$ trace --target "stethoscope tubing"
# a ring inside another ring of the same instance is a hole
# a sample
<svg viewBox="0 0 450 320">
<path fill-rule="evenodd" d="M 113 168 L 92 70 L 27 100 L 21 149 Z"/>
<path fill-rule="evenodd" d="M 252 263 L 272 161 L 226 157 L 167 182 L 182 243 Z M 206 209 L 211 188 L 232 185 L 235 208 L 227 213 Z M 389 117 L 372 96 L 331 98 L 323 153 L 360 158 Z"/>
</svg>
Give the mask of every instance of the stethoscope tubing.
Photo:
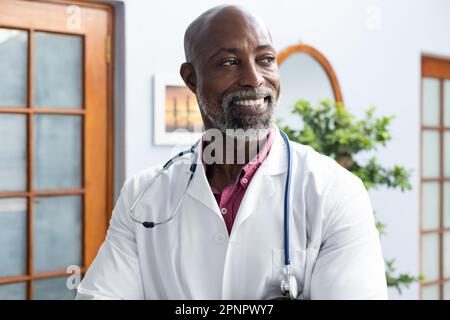
<svg viewBox="0 0 450 320">
<path fill-rule="evenodd" d="M 280 130 L 280 133 L 286 143 L 287 151 L 287 174 L 285 183 L 284 204 L 284 249 L 285 247 L 284 254 L 284 261 L 286 266 L 290 266 L 289 242 L 289 221 L 290 205 L 289 207 L 290 199 L 290 193 L 292 165 L 291 160 L 291 150 L 289 140 L 287 136 L 284 132 Z"/>
</svg>

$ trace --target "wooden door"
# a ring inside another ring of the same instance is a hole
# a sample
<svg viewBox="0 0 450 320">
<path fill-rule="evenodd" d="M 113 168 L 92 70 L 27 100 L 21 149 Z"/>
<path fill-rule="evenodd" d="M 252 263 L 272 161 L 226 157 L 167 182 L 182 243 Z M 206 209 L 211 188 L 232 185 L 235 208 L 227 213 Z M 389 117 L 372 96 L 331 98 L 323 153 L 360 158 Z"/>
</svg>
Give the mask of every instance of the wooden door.
<svg viewBox="0 0 450 320">
<path fill-rule="evenodd" d="M 420 295 L 422 299 L 450 299 L 450 58 L 444 58 L 432 56 L 422 56 L 421 109 L 421 215 L 421 222 L 420 227 L 421 237 L 420 272 L 425 275 L 425 280 L 421 282 Z"/>
<path fill-rule="evenodd" d="M 73 298 L 75 291 L 67 289 L 67 267 L 78 265 L 83 273 L 94 258 L 104 238 L 112 206 L 112 161 L 111 62 L 112 9 L 108 6 L 82 1 L 31 1 L 1 0 L 0 5 L 0 299 L 40 299 Z"/>
</svg>

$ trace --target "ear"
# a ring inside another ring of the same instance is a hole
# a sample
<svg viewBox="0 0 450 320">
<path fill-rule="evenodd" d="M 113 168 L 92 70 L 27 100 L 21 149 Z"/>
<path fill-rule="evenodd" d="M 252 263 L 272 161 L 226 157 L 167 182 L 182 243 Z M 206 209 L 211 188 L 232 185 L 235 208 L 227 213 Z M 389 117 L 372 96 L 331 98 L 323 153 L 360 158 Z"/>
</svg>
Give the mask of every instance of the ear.
<svg viewBox="0 0 450 320">
<path fill-rule="evenodd" d="M 192 64 L 193 63 L 191 63 L 186 62 L 181 65 L 180 70 L 180 74 L 184 81 L 187 87 L 195 94 L 196 94 L 197 84 L 197 82 L 195 70 Z"/>
<path fill-rule="evenodd" d="M 277 102 L 281 100 L 280 99 L 282 94 L 281 86 L 279 86 L 276 98 Z"/>
</svg>

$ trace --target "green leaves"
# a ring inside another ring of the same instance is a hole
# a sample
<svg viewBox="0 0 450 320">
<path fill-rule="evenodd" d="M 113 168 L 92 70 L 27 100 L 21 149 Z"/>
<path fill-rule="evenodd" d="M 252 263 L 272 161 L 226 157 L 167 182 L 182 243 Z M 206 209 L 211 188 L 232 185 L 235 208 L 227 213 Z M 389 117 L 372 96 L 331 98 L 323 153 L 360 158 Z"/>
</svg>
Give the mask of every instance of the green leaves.
<svg viewBox="0 0 450 320">
<path fill-rule="evenodd" d="M 376 157 L 372 157 L 365 163 L 359 163 L 354 156 L 362 151 L 376 151 L 380 146 L 384 146 L 391 138 L 389 127 L 395 116 L 381 117 L 375 118 L 375 108 L 371 107 L 365 111 L 364 119 L 358 119 L 339 103 L 333 103 L 329 100 L 321 100 L 314 109 L 308 101 L 300 100 L 294 106 L 292 113 L 300 117 L 305 122 L 302 130 L 294 130 L 286 126 L 278 125 L 288 136 L 291 140 L 310 146 L 320 153 L 327 155 L 333 158 L 344 167 L 359 177 L 367 189 L 383 186 L 403 191 L 412 189 L 409 180 L 412 171 L 398 165 L 391 168 L 385 168 L 378 161 Z M 401 293 L 401 286 L 407 287 L 413 282 L 423 280 L 423 276 L 415 277 L 408 274 L 401 274 L 395 276 L 394 260 L 386 260 L 386 277 L 388 285 L 394 287 Z M 379 231 L 380 235 L 384 233 L 386 225 L 377 221 L 376 227 Z"/>
<path fill-rule="evenodd" d="M 354 155 L 362 151 L 372 150 L 379 145 L 384 145 L 391 137 L 387 129 L 391 121 L 395 117 L 388 117 L 374 118 L 374 107 L 370 108 L 366 111 L 364 120 L 358 120 L 345 109 L 340 103 L 332 104 L 330 100 L 321 100 L 316 108 L 312 107 L 309 102 L 300 99 L 295 105 L 292 113 L 300 116 L 303 120 L 305 124 L 304 129 L 299 132 L 292 131 L 291 140 L 310 145 L 314 147 L 318 152 L 329 155 L 338 160 L 341 156 Z"/>
<path fill-rule="evenodd" d="M 394 168 L 385 168 L 380 165 L 375 157 L 372 157 L 365 165 L 361 165 L 355 162 L 352 167 L 348 168 L 348 169 L 360 178 L 363 182 L 367 190 L 368 189 L 375 188 L 380 185 L 386 186 L 390 188 L 399 188 L 403 191 L 411 189 L 411 185 L 409 182 L 411 172 L 400 166 L 394 166 Z"/>
<path fill-rule="evenodd" d="M 402 273 L 396 276 L 394 274 L 396 270 L 394 266 L 395 259 L 391 259 L 385 261 L 386 266 L 385 271 L 387 283 L 388 286 L 396 288 L 399 294 L 403 293 L 402 292 L 401 290 L 403 286 L 404 287 L 408 288 L 410 284 L 417 281 L 421 281 L 425 279 L 425 276 L 421 274 L 419 276 L 415 277 L 411 276 L 412 275 Z"/>
<path fill-rule="evenodd" d="M 294 107 L 292 113 L 298 115 L 304 122 L 303 130 L 297 131 L 279 124 L 280 128 L 285 131 L 291 140 L 310 146 L 320 153 L 330 156 L 346 168 L 361 178 L 367 189 L 375 188 L 382 185 L 392 188 L 399 188 L 403 191 L 412 189 L 408 181 L 412 173 L 399 165 L 392 168 L 384 168 L 377 161 L 375 157 L 371 158 L 366 164 L 357 163 L 354 159 L 355 155 L 363 151 L 377 150 L 378 146 L 384 146 L 391 138 L 388 128 L 395 116 L 375 118 L 375 108 L 371 107 L 366 111 L 364 119 L 358 119 L 347 111 L 340 103 L 332 104 L 330 100 L 321 100 L 317 107 L 313 108 L 310 103 L 304 100 L 299 100 Z"/>
</svg>

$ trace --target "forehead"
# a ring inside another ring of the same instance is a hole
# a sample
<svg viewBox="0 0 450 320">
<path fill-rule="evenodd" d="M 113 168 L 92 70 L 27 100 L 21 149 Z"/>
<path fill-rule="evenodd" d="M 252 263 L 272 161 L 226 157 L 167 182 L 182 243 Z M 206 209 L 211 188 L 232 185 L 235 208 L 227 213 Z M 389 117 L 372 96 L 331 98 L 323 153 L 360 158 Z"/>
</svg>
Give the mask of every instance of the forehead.
<svg viewBox="0 0 450 320">
<path fill-rule="evenodd" d="M 194 46 L 197 56 L 203 60 L 214 54 L 215 51 L 224 48 L 237 48 L 243 50 L 252 50 L 262 45 L 271 45 L 272 43 L 270 35 L 266 26 L 258 18 L 241 14 L 231 14 L 229 15 L 223 15 L 215 17 L 208 22 L 200 32 Z"/>
</svg>

